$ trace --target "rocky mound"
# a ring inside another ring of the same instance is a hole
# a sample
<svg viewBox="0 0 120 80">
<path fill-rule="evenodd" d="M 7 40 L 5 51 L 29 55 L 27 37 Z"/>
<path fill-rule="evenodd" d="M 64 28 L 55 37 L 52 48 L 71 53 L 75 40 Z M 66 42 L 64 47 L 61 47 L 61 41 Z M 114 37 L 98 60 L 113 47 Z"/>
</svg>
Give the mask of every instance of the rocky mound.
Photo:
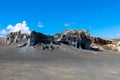
<svg viewBox="0 0 120 80">
<path fill-rule="evenodd" d="M 112 40 L 100 38 L 100 37 L 91 36 L 92 43 L 102 45 L 112 44 Z"/>
<path fill-rule="evenodd" d="M 106 39 L 98 37 L 91 36 L 92 44 L 91 46 L 94 48 L 98 48 L 100 50 L 104 50 L 102 51 L 107 50 L 114 51 L 118 51 L 117 47 L 117 43 L 115 41 L 108 39 Z"/>
<path fill-rule="evenodd" d="M 6 41 L 8 45 L 13 43 L 17 43 L 23 41 L 27 40 L 25 41 L 27 41 L 29 37 L 29 35 L 27 34 L 22 34 L 21 31 L 16 31 L 18 32 L 11 32 L 11 33 L 7 35 Z"/>
<path fill-rule="evenodd" d="M 21 34 L 21 31 L 16 32 L 12 32 L 9 34 L 8 35 L 6 39 L 7 44 L 16 43 L 26 40 L 27 44 L 28 44 L 31 46 L 34 46 L 40 43 L 41 44 L 46 44 L 44 45 L 49 44 L 53 45 L 51 44 L 57 44 L 55 43 L 60 44 L 61 44 L 61 43 L 76 47 L 77 48 L 87 49 L 91 49 L 91 45 L 92 41 L 91 41 L 89 32 L 85 30 L 67 30 L 61 33 L 57 34 L 56 34 L 52 36 L 46 35 L 38 32 L 32 31 L 30 35 L 25 34 Z M 26 45 L 26 44 L 22 44 L 22 45 Z"/>
<path fill-rule="evenodd" d="M 55 41 L 60 41 L 58 42 L 63 43 L 68 45 L 72 45 L 76 47 L 77 48 L 87 49 L 91 49 L 90 44 L 91 46 L 92 41 L 91 41 L 89 32 L 85 30 L 67 30 L 59 34 L 54 35 Z"/>
<path fill-rule="evenodd" d="M 9 34 L 8 35 L 6 39 L 7 44 L 9 44 L 23 42 L 23 43 L 17 46 L 22 47 L 27 45 L 31 46 L 35 46 L 39 44 L 40 47 L 41 45 L 43 49 L 47 48 L 47 49 L 49 48 L 48 45 L 53 48 L 55 47 L 52 45 L 65 44 L 71 46 L 73 46 L 79 49 L 97 50 L 105 50 L 120 51 L 120 47 L 117 45 L 119 41 L 111 40 L 98 37 L 90 36 L 90 33 L 86 30 L 66 30 L 66 31 L 50 36 L 49 35 L 45 35 L 45 34 L 33 31 L 32 31 L 30 35 L 26 34 L 21 34 L 21 31 L 16 32 L 12 32 Z M 2 42 L 6 41 L 3 38 L 3 40 L 1 39 Z"/>
</svg>

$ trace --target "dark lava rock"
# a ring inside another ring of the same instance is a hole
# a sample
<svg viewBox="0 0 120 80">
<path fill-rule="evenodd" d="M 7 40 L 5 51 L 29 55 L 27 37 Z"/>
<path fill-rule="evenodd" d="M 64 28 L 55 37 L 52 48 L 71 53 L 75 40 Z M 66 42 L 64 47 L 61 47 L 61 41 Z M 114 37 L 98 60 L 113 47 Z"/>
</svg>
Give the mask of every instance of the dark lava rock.
<svg viewBox="0 0 120 80">
<path fill-rule="evenodd" d="M 32 31 L 30 35 L 30 45 L 33 46 L 34 46 L 39 43 L 48 44 L 51 42 L 51 36 L 50 36 L 40 33 L 33 31 Z"/>
</svg>

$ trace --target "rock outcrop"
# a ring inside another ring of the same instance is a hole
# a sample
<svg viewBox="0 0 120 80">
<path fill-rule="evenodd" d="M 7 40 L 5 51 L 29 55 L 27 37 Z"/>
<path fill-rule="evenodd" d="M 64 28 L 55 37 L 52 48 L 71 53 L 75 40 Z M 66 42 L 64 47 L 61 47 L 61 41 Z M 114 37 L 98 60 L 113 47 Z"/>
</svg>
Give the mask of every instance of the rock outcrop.
<svg viewBox="0 0 120 80">
<path fill-rule="evenodd" d="M 52 36 L 50 36 L 40 33 L 33 31 L 32 31 L 30 35 L 30 45 L 33 46 L 34 46 L 39 43 L 47 44 L 51 42 L 52 40 Z"/>
<path fill-rule="evenodd" d="M 85 30 L 67 30 L 59 34 L 54 35 L 55 42 L 56 41 L 57 41 L 61 43 L 63 43 L 69 45 L 75 46 L 77 48 L 87 49 L 91 49 L 91 45 L 92 41 L 91 41 L 89 32 Z"/>
<path fill-rule="evenodd" d="M 91 47 L 94 48 L 98 48 L 99 50 L 103 50 L 104 52 L 104 50 L 117 51 L 117 44 L 112 40 L 102 38 L 98 37 L 91 36 L 92 43 Z"/>
<path fill-rule="evenodd" d="M 19 48 L 29 45 L 33 47 L 40 46 L 43 50 L 48 49 L 49 49 L 53 50 L 55 45 L 60 45 L 61 43 L 64 44 L 68 45 L 73 46 L 79 49 L 97 50 L 104 50 L 102 51 L 106 50 L 115 51 L 120 51 L 120 43 L 119 41 L 106 39 L 103 38 L 90 36 L 90 33 L 88 31 L 84 30 L 66 30 L 66 31 L 50 36 L 49 35 L 45 35 L 45 34 L 33 31 L 32 31 L 30 35 L 26 34 L 21 34 L 21 31 L 16 32 L 12 32 L 9 34 L 8 35 L 6 39 L 7 44 L 18 43 L 18 46 L 17 47 Z M 0 38 L 0 42 L 5 42 L 5 40 Z"/>
<path fill-rule="evenodd" d="M 100 37 L 91 36 L 92 43 L 98 44 L 101 45 L 112 44 L 112 40 L 100 38 Z"/>
<path fill-rule="evenodd" d="M 18 32 L 11 32 L 11 33 L 7 35 L 6 41 L 8 45 L 12 43 L 16 43 L 26 40 L 27 41 L 29 37 L 29 35 L 27 34 L 21 34 L 21 31 L 16 31 Z"/>
</svg>

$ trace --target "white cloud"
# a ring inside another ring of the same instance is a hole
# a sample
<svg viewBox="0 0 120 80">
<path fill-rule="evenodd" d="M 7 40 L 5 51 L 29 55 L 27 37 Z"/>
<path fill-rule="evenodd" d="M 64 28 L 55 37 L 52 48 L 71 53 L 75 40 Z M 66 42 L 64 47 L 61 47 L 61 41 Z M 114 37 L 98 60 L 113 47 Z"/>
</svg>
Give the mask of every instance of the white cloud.
<svg viewBox="0 0 120 80">
<path fill-rule="evenodd" d="M 42 23 L 40 21 L 37 26 L 41 28 L 43 28 L 44 27 Z"/>
<path fill-rule="evenodd" d="M 25 33 L 30 34 L 31 30 L 30 32 L 29 25 L 28 27 L 26 21 L 21 22 L 23 23 L 18 23 L 14 26 L 12 25 L 8 25 L 7 28 L 8 32 L 15 32 L 21 30 L 21 33 Z"/>
<path fill-rule="evenodd" d="M 5 29 L 1 31 L 0 34 L 5 35 L 7 34 L 7 31 Z"/>
<path fill-rule="evenodd" d="M 69 23 L 65 23 L 64 25 L 65 27 L 69 27 L 71 25 Z"/>
</svg>

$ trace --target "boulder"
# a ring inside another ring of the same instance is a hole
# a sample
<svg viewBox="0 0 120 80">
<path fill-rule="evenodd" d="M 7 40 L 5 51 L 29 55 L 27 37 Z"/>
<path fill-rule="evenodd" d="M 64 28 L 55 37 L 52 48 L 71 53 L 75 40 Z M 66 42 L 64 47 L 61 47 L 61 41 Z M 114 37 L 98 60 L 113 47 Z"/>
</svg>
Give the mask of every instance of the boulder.
<svg viewBox="0 0 120 80">
<path fill-rule="evenodd" d="M 51 42 L 52 37 L 44 34 L 33 31 L 32 31 L 30 35 L 30 45 L 33 46 L 34 46 L 39 43 L 47 44 Z"/>
<path fill-rule="evenodd" d="M 91 49 L 91 45 L 92 41 L 91 41 L 89 32 L 85 30 L 67 30 L 59 34 L 54 35 L 54 37 L 55 41 L 59 41 L 61 43 L 68 44 L 66 45 L 71 45 L 77 48 L 87 49 Z"/>
</svg>

